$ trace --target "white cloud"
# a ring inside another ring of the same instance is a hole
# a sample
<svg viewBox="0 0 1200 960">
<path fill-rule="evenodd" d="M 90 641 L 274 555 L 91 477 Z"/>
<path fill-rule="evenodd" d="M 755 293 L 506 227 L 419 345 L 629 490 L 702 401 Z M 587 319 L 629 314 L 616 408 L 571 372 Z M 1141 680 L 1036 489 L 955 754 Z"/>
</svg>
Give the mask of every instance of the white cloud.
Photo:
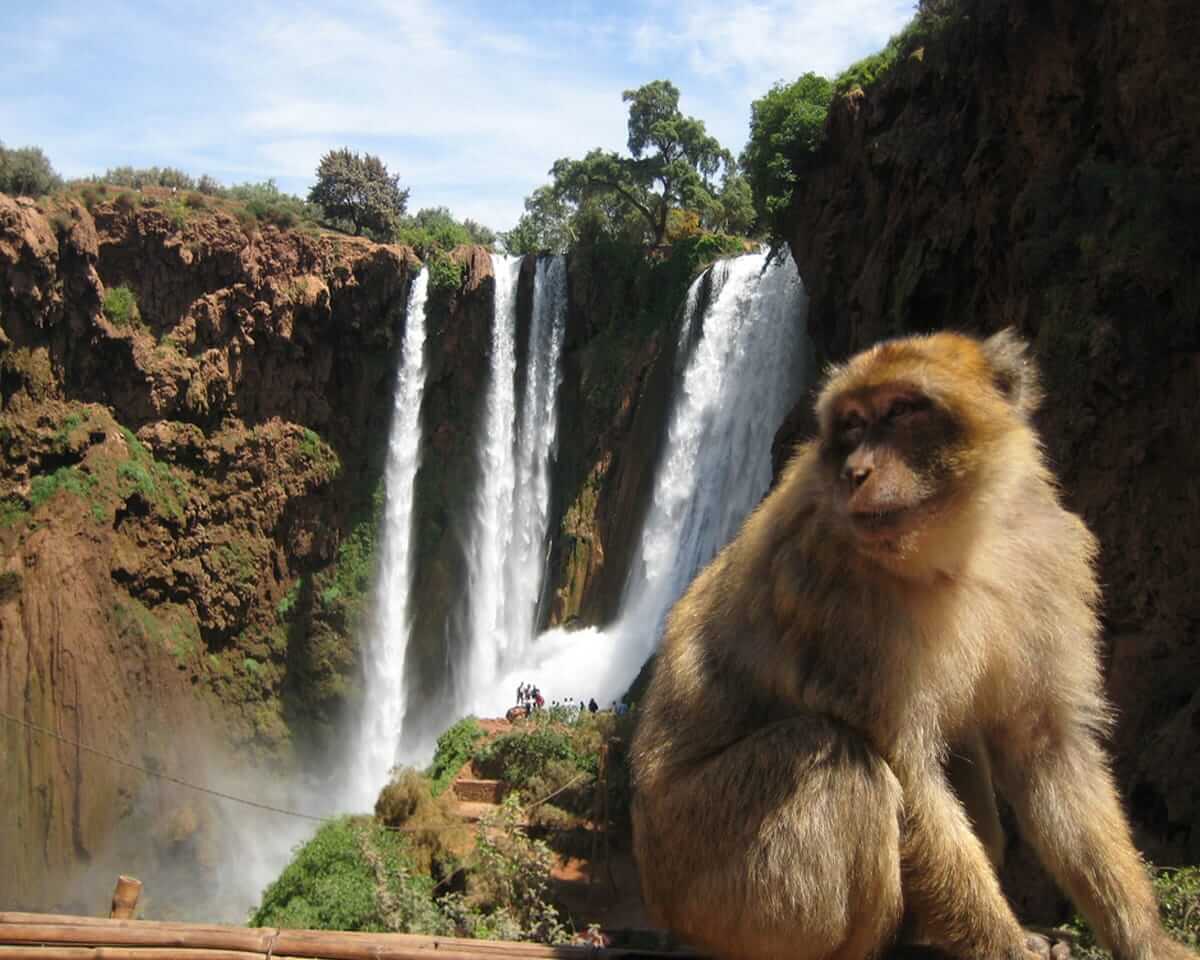
<svg viewBox="0 0 1200 960">
<path fill-rule="evenodd" d="M 685 6 L 659 12 L 659 17 L 648 17 L 635 27 L 631 43 L 643 58 L 658 58 L 671 53 L 684 54 L 691 69 L 701 76 L 738 74 L 764 89 L 777 79 L 790 80 L 809 70 L 831 76 L 865 54 L 879 48 L 913 16 L 914 0 L 762 0 L 758 2 L 717 3 L 712 0 L 695 0 Z"/>
</svg>

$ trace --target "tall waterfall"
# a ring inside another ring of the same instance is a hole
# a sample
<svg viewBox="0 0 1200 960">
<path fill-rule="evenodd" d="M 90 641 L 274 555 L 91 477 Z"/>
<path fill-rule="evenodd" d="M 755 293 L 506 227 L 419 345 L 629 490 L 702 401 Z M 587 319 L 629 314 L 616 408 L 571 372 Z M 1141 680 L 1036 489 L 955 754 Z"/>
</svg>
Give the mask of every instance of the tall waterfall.
<svg viewBox="0 0 1200 960">
<path fill-rule="evenodd" d="M 703 315 L 697 315 L 703 276 L 690 289 L 680 334 L 682 369 L 639 549 L 628 577 L 617 622 L 605 630 L 549 631 L 531 646 L 525 658 L 474 700 L 481 715 L 495 715 L 511 704 L 512 688 L 520 680 L 535 682 L 555 698 L 573 701 L 595 696 L 602 704 L 622 694 L 654 648 L 665 614 L 696 573 L 733 535 L 770 486 L 770 446 L 775 431 L 802 394 L 810 361 L 803 332 L 807 298 L 791 256 L 772 259 L 762 252 L 720 262 L 712 268 L 711 289 Z"/>
<path fill-rule="evenodd" d="M 771 485 L 770 451 L 774 433 L 800 397 L 808 363 L 802 331 L 807 299 L 791 256 L 770 260 L 762 252 L 715 263 L 707 311 L 674 403 L 665 450 L 657 472 L 654 496 L 645 522 L 638 554 L 629 572 L 620 621 L 629 636 L 628 652 L 640 662 L 652 651 L 664 615 L 699 570 L 736 534 L 743 521 Z"/>
<path fill-rule="evenodd" d="M 494 257 L 495 301 L 491 375 L 481 447 L 481 482 L 476 499 L 473 534 L 469 547 L 469 647 L 466 670 L 455 679 L 456 696 L 462 709 L 483 709 L 501 673 L 522 660 L 533 637 L 544 571 L 550 488 L 549 466 L 556 449 L 558 388 L 561 381 L 560 358 L 565 329 L 567 299 L 565 257 L 541 258 L 536 266 L 523 395 L 516 397 L 516 307 L 520 257 Z"/>
<path fill-rule="evenodd" d="M 397 373 L 385 474 L 386 497 L 381 539 L 381 560 L 366 640 L 365 696 L 357 744 L 346 789 L 349 809 L 370 809 L 395 762 L 405 711 L 404 669 L 410 626 L 409 596 L 412 579 L 412 543 L 414 482 L 419 462 L 420 432 L 419 415 L 425 382 L 425 309 L 429 273 L 423 268 L 412 283 L 407 306 L 401 365 Z"/>
</svg>

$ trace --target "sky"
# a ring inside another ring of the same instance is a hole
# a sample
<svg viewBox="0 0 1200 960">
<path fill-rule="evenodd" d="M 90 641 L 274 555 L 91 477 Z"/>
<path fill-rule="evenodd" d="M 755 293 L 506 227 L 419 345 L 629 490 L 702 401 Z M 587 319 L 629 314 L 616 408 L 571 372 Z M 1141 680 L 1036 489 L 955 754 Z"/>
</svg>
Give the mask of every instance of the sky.
<svg viewBox="0 0 1200 960">
<path fill-rule="evenodd" d="M 441 205 L 496 229 L 509 229 L 521 213 L 523 198 L 544 182 L 555 159 L 581 156 L 593 147 L 625 151 L 627 110 L 621 92 L 655 79 L 668 78 L 680 89 L 682 112 L 700 118 L 724 146 L 739 153 L 747 137 L 751 103 L 780 81 L 789 82 L 808 70 L 831 76 L 881 46 L 913 16 L 914 0 L 688 0 L 684 2 L 432 2 L 428 0 L 177 2 L 102 0 L 2 0 L 0 12 L 0 140 L 8 147 L 39 145 L 64 177 L 88 176 L 118 165 L 178 167 L 195 176 L 207 173 L 226 184 L 273 179 L 285 190 L 304 195 L 323 152 L 342 146 L 379 155 L 410 193 L 409 210 Z"/>
</svg>

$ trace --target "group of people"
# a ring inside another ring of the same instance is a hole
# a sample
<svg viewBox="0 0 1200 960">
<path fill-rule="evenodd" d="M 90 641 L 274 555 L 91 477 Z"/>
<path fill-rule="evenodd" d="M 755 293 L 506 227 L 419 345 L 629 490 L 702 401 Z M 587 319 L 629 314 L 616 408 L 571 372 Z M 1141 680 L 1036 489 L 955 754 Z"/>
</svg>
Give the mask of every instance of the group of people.
<svg viewBox="0 0 1200 960">
<path fill-rule="evenodd" d="M 530 683 L 520 683 L 517 688 L 516 697 L 517 707 L 524 709 L 527 714 L 535 710 L 541 710 L 545 705 L 545 699 L 537 686 Z M 593 714 L 597 713 L 600 708 L 595 698 L 590 698 L 586 706 L 581 699 L 578 704 L 578 711 L 581 715 L 585 710 Z M 571 710 L 575 708 L 574 702 L 560 702 L 556 700 L 551 706 L 552 710 Z"/>
<path fill-rule="evenodd" d="M 544 698 L 537 686 L 533 684 L 521 683 L 517 689 L 517 705 L 526 709 L 527 712 L 536 709 L 540 709 L 544 706 L 545 702 Z"/>
</svg>

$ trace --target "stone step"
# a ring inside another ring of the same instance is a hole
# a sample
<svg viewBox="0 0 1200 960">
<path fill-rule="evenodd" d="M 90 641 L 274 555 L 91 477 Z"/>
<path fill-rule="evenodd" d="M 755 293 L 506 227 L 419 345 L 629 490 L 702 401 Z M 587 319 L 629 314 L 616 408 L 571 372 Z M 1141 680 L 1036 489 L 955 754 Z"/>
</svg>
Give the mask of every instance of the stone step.
<svg viewBox="0 0 1200 960">
<path fill-rule="evenodd" d="M 462 778 L 454 781 L 453 789 L 456 799 L 466 802 L 500 804 L 508 790 L 504 781 L 479 779 Z"/>
</svg>

